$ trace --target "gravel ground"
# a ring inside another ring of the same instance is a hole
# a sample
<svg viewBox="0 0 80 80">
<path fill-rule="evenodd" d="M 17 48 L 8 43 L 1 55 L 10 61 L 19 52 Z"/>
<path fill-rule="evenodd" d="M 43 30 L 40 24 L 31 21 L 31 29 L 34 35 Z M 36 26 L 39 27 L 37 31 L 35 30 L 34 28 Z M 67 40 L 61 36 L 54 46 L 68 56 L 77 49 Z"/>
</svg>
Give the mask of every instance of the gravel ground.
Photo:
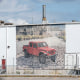
<svg viewBox="0 0 80 80">
<path fill-rule="evenodd" d="M 20 69 L 26 69 L 35 68 L 48 69 L 56 69 L 54 68 L 59 69 L 63 69 L 64 67 L 64 55 L 63 50 L 64 52 L 64 47 L 55 47 L 55 48 L 57 51 L 57 55 L 56 62 L 52 62 L 50 58 L 48 59 L 47 60 L 45 64 L 40 64 L 39 59 L 40 58 L 35 56 L 31 56 L 28 58 L 24 58 L 24 53 L 22 53 L 18 55 L 17 56 L 17 66 L 18 64 L 17 68 Z"/>
<path fill-rule="evenodd" d="M 3 77 L 1 78 L 0 79 L 1 80 L 80 80 L 79 78 L 74 78 L 68 77 L 64 78 L 66 77 Z"/>
</svg>

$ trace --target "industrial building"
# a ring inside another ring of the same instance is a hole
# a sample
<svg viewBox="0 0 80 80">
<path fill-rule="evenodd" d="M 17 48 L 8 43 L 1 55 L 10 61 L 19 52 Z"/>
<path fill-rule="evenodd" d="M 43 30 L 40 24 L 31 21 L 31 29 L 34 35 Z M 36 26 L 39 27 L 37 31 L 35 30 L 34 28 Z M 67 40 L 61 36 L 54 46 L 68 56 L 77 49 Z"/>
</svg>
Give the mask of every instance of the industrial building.
<svg viewBox="0 0 80 80">
<path fill-rule="evenodd" d="M 48 26 L 52 25 L 56 26 L 54 25 L 63 25 L 65 26 L 66 40 L 66 44 L 65 59 L 65 69 L 74 69 L 75 65 L 78 70 L 80 67 L 80 61 L 79 63 L 80 59 L 79 61 L 80 57 L 80 53 L 79 55 L 80 51 L 80 42 L 79 44 L 80 38 L 79 36 L 80 32 L 80 23 L 78 22 L 73 22 L 69 23 L 62 23 L 46 24 L 38 24 L 32 25 L 33 24 L 29 25 L 31 24 L 27 25 L 20 25 L 22 26 L 18 25 L 17 26 L 15 25 L 1 25 L 0 28 L 0 45 L 1 43 L 0 48 L 0 54 L 1 52 L 0 57 L 0 66 L 2 66 L 2 59 L 5 59 L 6 61 L 5 68 L 6 66 L 6 73 L 9 74 L 7 73 L 11 74 L 9 73 L 13 74 L 12 73 L 16 74 L 16 70 L 17 72 L 16 68 L 17 64 L 16 63 L 16 34 L 19 34 L 17 33 L 16 32 L 17 27 L 27 26 L 26 30 L 31 26 L 32 26 L 32 30 L 35 25 L 35 28 L 43 26 L 41 27 L 44 28 L 44 26 Z M 20 30 L 21 33 L 24 29 L 22 31 Z"/>
<path fill-rule="evenodd" d="M 80 45 L 79 40 L 80 42 L 80 35 L 79 37 L 80 31 L 80 22 L 73 22 L 75 21 L 68 23 L 69 22 L 63 23 L 48 23 L 46 17 L 46 5 L 41 6 L 43 7 L 43 11 L 42 16 L 43 14 L 42 20 L 42 24 L 35 24 L 19 25 L 14 25 L 11 23 L 5 23 L 4 21 L 0 21 L 0 67 L 1 65 L 0 70 L 1 72 L 0 73 L 5 72 L 5 74 L 51 74 L 51 73 L 53 74 L 55 69 L 51 69 L 51 68 L 47 70 L 43 71 L 45 69 L 41 69 L 40 67 L 40 70 L 34 69 L 34 68 L 30 70 L 25 69 L 25 64 L 20 66 L 17 63 L 17 54 L 18 56 L 24 54 L 20 52 L 24 51 L 22 50 L 23 45 L 25 45 L 29 42 L 26 41 L 30 40 L 30 41 L 34 39 L 35 41 L 36 39 L 40 40 L 45 38 L 45 39 L 48 43 L 52 44 L 50 39 L 53 39 L 54 39 L 55 38 L 51 38 L 53 35 L 53 33 L 55 37 L 56 35 L 60 40 L 61 42 L 62 40 L 65 44 L 64 48 L 62 50 L 64 49 L 63 54 L 63 58 L 64 59 L 60 61 L 60 60 L 57 62 L 62 63 L 63 63 L 62 68 L 57 68 L 57 69 L 61 69 L 61 70 L 59 70 L 59 74 L 62 74 L 62 71 L 60 71 L 63 69 L 66 74 L 68 74 L 72 69 L 76 69 L 79 70 L 80 68 Z M 22 67 L 23 65 L 24 69 L 17 69 L 17 67 Z M 22 45 L 22 46 L 18 46 L 18 49 L 17 46 L 17 42 Z M 63 45 L 59 42 L 59 46 Z M 65 72 L 65 70 L 68 70 L 68 73 Z M 21 59 L 24 60 L 23 55 Z M 26 44 L 21 43 L 24 41 Z M 25 71 L 28 71 L 28 73 L 25 73 Z M 59 66 L 61 65 L 56 65 L 56 67 Z M 58 42 L 56 40 L 54 41 L 56 41 L 57 44 Z M 58 56 L 62 55 L 62 52 L 61 54 Z M 58 57 L 58 58 L 62 58 L 62 57 Z M 50 38 L 49 40 L 48 37 L 50 37 Z M 53 40 L 52 41 L 54 44 L 55 42 L 53 42 Z M 55 32 L 56 30 L 57 34 Z M 30 67 L 32 66 L 27 66 Z M 63 28 L 64 26 L 64 30 Z M 34 65 L 33 63 L 32 65 Z M 54 67 L 53 65 L 52 67 Z M 20 53 L 22 54 L 19 54 Z M 31 71 L 33 72 L 30 72 Z"/>
</svg>

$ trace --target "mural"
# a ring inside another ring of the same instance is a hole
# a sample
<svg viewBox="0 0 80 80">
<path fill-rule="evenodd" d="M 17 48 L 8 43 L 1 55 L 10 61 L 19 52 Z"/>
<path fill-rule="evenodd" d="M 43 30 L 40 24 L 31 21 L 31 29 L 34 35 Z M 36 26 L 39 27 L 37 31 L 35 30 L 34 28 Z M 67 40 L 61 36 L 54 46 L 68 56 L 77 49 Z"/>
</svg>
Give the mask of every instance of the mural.
<svg viewBox="0 0 80 80">
<path fill-rule="evenodd" d="M 17 26 L 16 29 L 16 42 L 17 54 L 16 56 L 17 60 L 16 58 L 17 67 L 15 68 L 20 69 L 49 69 L 47 70 L 54 69 L 62 69 L 65 67 L 64 64 L 65 59 L 64 61 L 65 47 L 66 43 L 65 34 L 65 25 L 41 25 L 43 26 L 39 25 L 27 25 L 25 26 Z"/>
</svg>

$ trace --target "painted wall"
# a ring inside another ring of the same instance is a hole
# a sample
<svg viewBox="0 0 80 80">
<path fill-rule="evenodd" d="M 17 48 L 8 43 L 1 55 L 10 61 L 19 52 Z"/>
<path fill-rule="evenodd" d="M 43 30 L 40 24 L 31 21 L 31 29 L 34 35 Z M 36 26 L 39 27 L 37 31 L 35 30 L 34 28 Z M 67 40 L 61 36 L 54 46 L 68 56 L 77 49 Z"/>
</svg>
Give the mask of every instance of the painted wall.
<svg viewBox="0 0 80 80">
<path fill-rule="evenodd" d="M 16 65 L 16 27 L 8 27 L 7 30 L 7 65 Z M 9 45 L 9 49 L 8 47 Z"/>
<path fill-rule="evenodd" d="M 7 42 L 6 44 L 6 28 L 0 28 L 0 67 L 2 65 L 1 62 L 3 58 L 3 55 L 6 60 L 6 50 L 7 52 L 6 46 Z"/>
<path fill-rule="evenodd" d="M 13 72 L 14 68 L 14 67 L 16 64 L 16 27 L 12 26 L 14 27 L 10 27 L 6 26 L 7 27 L 1 27 L 0 30 L 0 66 L 2 65 L 1 62 L 2 58 L 3 60 L 3 55 L 5 60 L 6 58 L 6 63 L 7 67 L 6 65 L 7 69 L 6 67 L 7 71 L 7 73 L 11 71 Z M 10 46 L 9 48 L 7 47 Z M 1 70 L 1 67 L 0 68 Z"/>
<path fill-rule="evenodd" d="M 66 48 L 65 61 L 65 65 L 68 65 L 64 68 L 66 68 L 70 69 L 75 67 L 76 64 L 77 68 L 80 67 L 80 24 L 69 24 L 67 25 L 66 26 Z"/>
<path fill-rule="evenodd" d="M 1 65 L 1 60 L 3 57 L 3 55 L 6 60 L 6 54 L 7 56 L 7 65 L 10 66 L 10 65 L 15 66 L 16 64 L 16 27 L 3 27 L 5 28 L 0 28 L 0 67 Z M 77 59 L 78 57 L 77 63 L 79 63 L 80 65 L 80 53 L 79 55 L 80 51 L 80 24 L 69 24 L 64 26 L 66 26 L 66 53 L 69 53 L 65 55 L 65 65 L 74 64 L 75 66 L 76 62 L 76 55 L 72 54 L 74 53 L 78 53 Z M 6 48 L 9 46 L 10 46 L 10 48 Z M 70 67 L 65 67 L 68 68 Z M 72 68 L 71 66 L 70 68 Z"/>
<path fill-rule="evenodd" d="M 66 53 L 79 53 L 80 51 L 80 24 L 68 24 L 70 25 L 66 25 Z"/>
<path fill-rule="evenodd" d="M 7 27 L 7 74 L 11 74 L 16 72 L 16 27 Z"/>
</svg>

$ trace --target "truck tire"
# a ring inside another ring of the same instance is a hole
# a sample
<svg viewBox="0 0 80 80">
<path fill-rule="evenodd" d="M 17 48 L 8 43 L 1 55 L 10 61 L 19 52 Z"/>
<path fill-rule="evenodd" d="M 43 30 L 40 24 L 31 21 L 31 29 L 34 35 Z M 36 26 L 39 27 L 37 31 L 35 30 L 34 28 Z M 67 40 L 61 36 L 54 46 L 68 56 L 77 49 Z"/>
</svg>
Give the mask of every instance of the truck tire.
<svg viewBox="0 0 80 80">
<path fill-rule="evenodd" d="M 56 56 L 51 56 L 51 59 L 54 63 L 56 60 Z"/>
<path fill-rule="evenodd" d="M 42 54 L 40 54 L 39 57 L 39 62 L 43 64 L 47 63 L 46 62 L 46 55 Z"/>
<path fill-rule="evenodd" d="M 27 58 L 30 56 L 28 52 L 26 51 L 28 50 L 24 50 L 24 57 Z"/>
</svg>

